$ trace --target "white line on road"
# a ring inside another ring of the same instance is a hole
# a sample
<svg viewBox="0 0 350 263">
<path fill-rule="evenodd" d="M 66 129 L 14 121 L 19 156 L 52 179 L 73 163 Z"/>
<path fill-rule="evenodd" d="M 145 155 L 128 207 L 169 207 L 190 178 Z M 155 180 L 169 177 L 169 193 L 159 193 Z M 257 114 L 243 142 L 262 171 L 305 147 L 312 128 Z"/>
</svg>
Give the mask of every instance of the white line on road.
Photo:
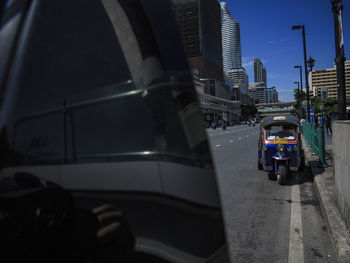
<svg viewBox="0 0 350 263">
<path fill-rule="evenodd" d="M 249 135 L 246 135 L 246 137 L 249 137 Z"/>
<path fill-rule="evenodd" d="M 241 140 L 242 138 L 243 137 L 239 137 L 238 140 Z"/>
<path fill-rule="evenodd" d="M 234 140 L 230 140 L 231 143 L 235 141 Z"/>
<path fill-rule="evenodd" d="M 217 147 L 218 147 L 222 146 L 219 144 L 214 145 Z"/>
<path fill-rule="evenodd" d="M 291 218 L 290 231 L 289 250 L 289 254 L 288 263 L 303 263 L 304 261 L 303 238 L 302 219 L 300 199 L 300 188 L 298 184 L 292 186 L 291 207 Z"/>
</svg>

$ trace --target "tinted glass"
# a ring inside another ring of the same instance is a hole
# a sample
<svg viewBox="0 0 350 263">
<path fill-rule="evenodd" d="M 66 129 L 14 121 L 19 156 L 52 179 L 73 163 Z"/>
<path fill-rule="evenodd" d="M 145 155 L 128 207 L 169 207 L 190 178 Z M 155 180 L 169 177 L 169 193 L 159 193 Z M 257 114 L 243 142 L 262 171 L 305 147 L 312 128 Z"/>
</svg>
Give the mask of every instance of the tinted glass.
<svg viewBox="0 0 350 263">
<path fill-rule="evenodd" d="M 11 88 L 19 89 L 16 97 L 15 108 L 9 121 L 6 132 L 11 145 L 16 156 L 16 164 L 22 164 L 46 159 L 55 160 L 60 163 L 65 159 L 65 138 L 67 134 L 65 127 L 66 112 L 65 111 L 66 105 L 94 98 L 97 92 L 102 96 L 133 90 L 134 86 L 130 84 L 110 87 L 111 84 L 125 82 L 130 83 L 130 74 L 115 34 L 103 7 L 99 1 L 75 1 L 69 4 L 69 8 L 60 1 L 40 1 L 29 26 L 23 30 L 24 43 L 23 50 L 19 51 L 20 59 L 18 69 L 20 69 Z"/>
<path fill-rule="evenodd" d="M 273 126 L 271 127 L 266 132 L 266 139 L 268 140 L 272 140 L 276 138 L 288 138 L 288 140 L 295 140 L 296 138 L 296 133 L 294 128 L 286 126 Z"/>
</svg>

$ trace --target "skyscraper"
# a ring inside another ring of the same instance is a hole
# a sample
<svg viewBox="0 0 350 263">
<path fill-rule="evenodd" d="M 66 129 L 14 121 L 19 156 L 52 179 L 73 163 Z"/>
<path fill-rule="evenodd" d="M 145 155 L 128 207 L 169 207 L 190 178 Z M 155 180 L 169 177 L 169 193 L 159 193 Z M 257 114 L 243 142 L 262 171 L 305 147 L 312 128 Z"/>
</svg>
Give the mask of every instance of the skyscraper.
<svg viewBox="0 0 350 263">
<path fill-rule="evenodd" d="M 191 68 L 197 71 L 199 78 L 208 78 L 223 81 L 222 60 L 222 48 L 221 25 L 221 16 L 219 3 L 215 0 L 173 0 L 173 7 L 179 30 L 182 36 L 185 52 Z"/>
<path fill-rule="evenodd" d="M 254 82 L 264 82 L 266 87 L 267 84 L 266 73 L 266 70 L 261 61 L 259 58 L 255 58 L 254 61 Z"/>
<path fill-rule="evenodd" d="M 240 39 L 240 24 L 233 18 L 228 9 L 225 2 L 220 2 L 221 10 L 221 19 L 222 25 L 221 29 L 222 35 L 223 67 L 225 74 L 229 70 L 236 68 L 242 68 L 241 42 Z"/>
<path fill-rule="evenodd" d="M 266 88 L 265 83 L 261 82 L 257 82 L 249 84 L 250 87 L 249 92 L 250 97 L 257 101 L 257 103 L 266 103 L 266 97 L 267 93 L 266 92 Z"/>
<path fill-rule="evenodd" d="M 266 103 L 274 103 L 278 102 L 278 93 L 276 89 L 276 87 L 269 87 L 271 88 L 266 88 Z"/>
</svg>

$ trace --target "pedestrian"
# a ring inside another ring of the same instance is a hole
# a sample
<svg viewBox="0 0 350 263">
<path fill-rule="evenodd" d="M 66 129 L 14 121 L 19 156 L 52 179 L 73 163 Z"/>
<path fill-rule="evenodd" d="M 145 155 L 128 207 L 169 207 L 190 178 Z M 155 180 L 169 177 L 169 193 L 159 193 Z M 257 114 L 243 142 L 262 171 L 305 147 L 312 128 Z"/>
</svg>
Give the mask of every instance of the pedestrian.
<svg viewBox="0 0 350 263">
<path fill-rule="evenodd" d="M 331 120 L 332 119 L 328 116 L 326 116 L 325 121 L 326 132 L 327 134 L 328 135 L 332 135 Z M 329 134 L 328 129 L 330 132 L 330 134 Z"/>
</svg>

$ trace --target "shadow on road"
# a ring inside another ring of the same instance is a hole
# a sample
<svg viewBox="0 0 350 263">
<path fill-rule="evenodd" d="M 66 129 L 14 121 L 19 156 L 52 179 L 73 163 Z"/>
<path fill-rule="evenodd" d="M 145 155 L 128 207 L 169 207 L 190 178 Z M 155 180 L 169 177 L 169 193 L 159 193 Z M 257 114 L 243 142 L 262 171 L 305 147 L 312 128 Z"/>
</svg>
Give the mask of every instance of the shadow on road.
<svg viewBox="0 0 350 263">
<path fill-rule="evenodd" d="M 299 184 L 300 185 L 307 182 L 313 182 L 313 177 L 311 172 L 310 171 L 310 167 L 308 166 L 306 166 L 304 171 L 302 172 L 290 172 L 287 178 L 287 181 L 285 185 L 283 186 L 291 186 Z M 268 172 L 268 179 L 272 181 L 276 181 L 277 184 L 277 182 L 276 177 L 274 176 L 272 172 Z"/>
</svg>

